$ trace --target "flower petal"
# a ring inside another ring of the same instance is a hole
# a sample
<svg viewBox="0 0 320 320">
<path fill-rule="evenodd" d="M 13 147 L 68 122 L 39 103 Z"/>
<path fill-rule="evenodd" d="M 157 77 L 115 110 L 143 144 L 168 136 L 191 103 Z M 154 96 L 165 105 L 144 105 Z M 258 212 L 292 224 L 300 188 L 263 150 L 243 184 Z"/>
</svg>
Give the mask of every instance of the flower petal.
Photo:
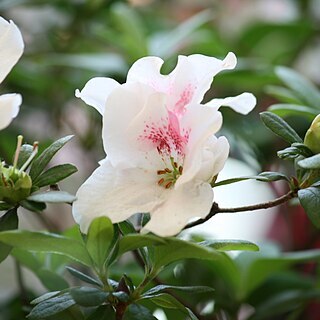
<svg viewBox="0 0 320 320">
<path fill-rule="evenodd" d="M 75 220 L 80 226 L 82 232 L 86 233 L 91 222 L 94 218 L 102 216 L 107 216 L 115 223 L 125 220 L 135 213 L 146 213 L 152 211 L 163 202 L 168 190 L 158 186 L 157 181 L 157 176 L 153 174 L 149 174 L 143 170 L 137 168 L 124 170 L 118 170 L 113 167 L 109 160 L 103 160 L 100 165 L 79 189 L 76 195 L 77 199 L 73 205 L 73 215 Z"/>
<path fill-rule="evenodd" d="M 148 56 L 150 57 L 145 57 L 138 60 L 133 64 L 128 72 L 127 77 L 127 83 L 134 82 L 138 82 L 146 84 L 150 86 L 159 92 L 167 92 L 169 87 L 168 76 L 164 75 L 160 73 L 161 68 L 164 62 L 161 58 L 152 56 Z"/>
<path fill-rule="evenodd" d="M 229 52 L 226 57 L 222 60 L 216 58 L 198 54 L 187 56 L 179 56 L 177 65 L 170 75 L 171 79 L 171 88 L 174 88 L 173 93 L 173 98 L 175 102 L 169 105 L 181 108 L 181 105 L 184 101 L 184 106 L 189 103 L 200 103 L 203 99 L 205 93 L 209 90 L 214 76 L 218 73 L 223 70 L 233 69 L 236 65 L 237 61 L 236 57 L 233 52 Z"/>
<path fill-rule="evenodd" d="M 226 106 L 230 107 L 237 112 L 245 115 L 247 114 L 255 107 L 256 103 L 256 99 L 254 95 L 250 93 L 246 92 L 234 97 L 229 97 L 222 99 L 214 99 L 207 103 L 206 104 L 206 105 L 211 107 L 217 109 L 222 106 Z"/>
<path fill-rule="evenodd" d="M 0 83 L 1 83 L 22 55 L 24 47 L 22 36 L 17 26 L 11 21 L 9 22 L 4 19 L 0 16 Z"/>
<path fill-rule="evenodd" d="M 160 157 L 153 157 L 152 146 L 142 142 L 142 136 L 147 125 L 158 124 L 167 116 L 167 112 L 165 108 L 164 94 L 157 92 L 149 86 L 139 83 L 129 83 L 123 85 L 115 90 L 109 97 L 103 120 L 103 135 L 104 147 L 109 159 L 113 166 L 120 168 L 138 167 L 146 169 L 150 167 L 156 172 L 155 164 L 153 161 Z M 146 159 L 146 152 L 148 152 L 148 159 Z"/>
<path fill-rule="evenodd" d="M 204 146 L 208 138 L 216 133 L 220 128 L 222 124 L 222 116 L 220 112 L 202 105 L 192 104 L 194 105 L 189 105 L 188 110 L 185 115 L 181 119 L 181 128 L 191 128 L 188 146 L 183 166 L 183 173 L 176 183 L 177 187 L 193 179 L 198 173 L 201 168 L 204 154 Z"/>
<path fill-rule="evenodd" d="M 5 94 L 0 96 L 0 130 L 8 126 L 12 120 L 12 118 L 16 117 L 19 111 L 19 108 L 22 102 L 22 98 L 20 94 Z"/>
<path fill-rule="evenodd" d="M 211 187 L 208 183 L 204 183 L 193 181 L 191 183 L 185 184 L 179 188 L 170 190 L 170 194 L 166 202 L 161 205 L 151 212 L 151 219 L 145 226 L 142 231 L 144 232 L 149 231 L 164 237 L 169 236 L 173 236 L 180 232 L 183 228 L 189 222 L 191 218 L 199 217 L 204 218 L 209 212 L 211 208 L 213 200 L 213 191 Z"/>
<path fill-rule="evenodd" d="M 223 168 L 225 164 L 229 154 L 229 145 L 228 141 L 226 137 L 222 137 L 216 138 L 215 136 L 211 136 L 206 142 L 203 150 L 201 168 L 196 177 L 202 181 L 211 182 L 212 178 L 218 174 Z"/>
<path fill-rule="evenodd" d="M 103 115 L 105 109 L 105 105 L 108 97 L 113 90 L 120 85 L 118 82 L 110 78 L 99 77 L 95 77 L 88 81 L 83 89 L 80 91 L 77 89 L 75 93 L 75 96 L 82 99 L 85 103 L 93 107 L 102 115 Z"/>
</svg>

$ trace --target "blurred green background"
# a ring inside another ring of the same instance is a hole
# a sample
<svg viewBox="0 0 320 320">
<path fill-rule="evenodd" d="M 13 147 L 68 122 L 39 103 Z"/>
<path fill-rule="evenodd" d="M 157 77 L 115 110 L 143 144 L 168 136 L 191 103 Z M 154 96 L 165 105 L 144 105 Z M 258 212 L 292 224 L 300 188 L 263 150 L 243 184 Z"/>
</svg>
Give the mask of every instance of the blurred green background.
<svg viewBox="0 0 320 320">
<path fill-rule="evenodd" d="M 60 154 L 55 161 L 72 162 L 78 167 L 79 172 L 64 183 L 63 188 L 73 193 L 97 165 L 97 161 L 104 157 L 101 140 L 101 119 L 98 113 L 74 97 L 75 88 L 81 89 L 90 78 L 97 76 L 112 77 L 122 83 L 131 64 L 139 58 L 148 55 L 156 55 L 166 60 L 162 73 L 168 73 L 176 65 L 177 55 L 199 53 L 222 58 L 230 51 L 236 53 L 239 62 L 236 70 L 222 73 L 215 78 L 211 89 L 204 99 L 236 95 L 245 91 L 252 92 L 257 96 L 258 104 L 255 112 L 245 117 L 223 108 L 224 126 L 222 133 L 230 139 L 232 156 L 246 162 L 253 170 L 262 171 L 281 167 L 276 157 L 276 151 L 284 145 L 260 123 L 258 112 L 279 101 L 295 103 L 295 98 L 282 88 L 283 84 L 274 71 L 276 66 L 285 65 L 298 71 L 316 85 L 320 85 L 320 0 L 227 0 L 223 1 L 213 0 L 134 0 L 128 1 L 81 0 L 0 0 L 0 15 L 7 19 L 12 19 L 19 27 L 25 40 L 25 54 L 1 86 L 1 92 L 17 92 L 23 95 L 23 103 L 20 113 L 10 126 L 0 133 L 0 156 L 10 163 L 15 148 L 16 136 L 23 133 L 26 142 L 40 141 L 41 149 L 57 138 L 67 134 L 74 134 L 75 138 Z M 290 250 L 318 247 L 317 233 L 301 217 L 301 213 L 293 212 L 292 216 L 298 215 L 298 222 L 286 218 L 270 233 L 270 237 Z M 57 232 L 73 224 L 70 207 L 66 206 L 49 208 L 48 220 Z M 303 137 L 312 119 L 305 117 L 293 116 L 287 119 Z M 194 284 L 206 283 L 209 277 L 225 293 L 229 285 L 223 284 L 212 266 L 205 279 L 195 279 Z M 29 228 L 41 228 L 36 218 L 25 212 L 25 225 Z M 11 311 L 16 310 L 12 300 L 13 308 L 2 309 L 3 319 L 20 319 L 21 315 L 11 315 Z M 189 278 L 192 273 L 189 262 L 182 268 Z M 240 297 L 247 303 L 254 301 L 254 296 Z M 8 290 L 6 286 L 0 277 L 0 286 L 3 291 Z M 239 303 L 237 296 L 234 301 L 227 295 L 224 299 Z M 274 193 L 283 192 L 281 188 L 274 188 Z M 290 173 L 290 165 L 282 169 Z M 206 267 L 201 265 L 199 271 Z"/>
</svg>

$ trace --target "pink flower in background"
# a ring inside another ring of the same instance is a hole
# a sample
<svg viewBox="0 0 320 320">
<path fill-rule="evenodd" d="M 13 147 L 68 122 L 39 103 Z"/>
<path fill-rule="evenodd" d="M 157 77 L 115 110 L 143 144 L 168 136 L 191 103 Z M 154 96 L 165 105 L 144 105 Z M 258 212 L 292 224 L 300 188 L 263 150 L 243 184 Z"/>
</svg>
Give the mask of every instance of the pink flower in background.
<svg viewBox="0 0 320 320">
<path fill-rule="evenodd" d="M 154 57 L 141 58 L 133 65 L 128 74 L 127 83 L 121 85 L 109 78 L 95 78 L 89 81 L 81 92 L 77 91 L 76 95 L 97 109 L 103 116 L 103 143 L 107 156 L 79 190 L 73 208 L 73 216 L 83 232 L 87 231 L 91 221 L 98 216 L 107 216 L 115 223 L 125 220 L 136 213 L 150 213 L 151 218 L 144 228 L 145 231 L 150 231 L 161 236 L 172 236 L 181 231 L 191 218 L 204 217 L 209 213 L 213 200 L 213 192 L 210 183 L 223 167 L 229 152 L 229 144 L 225 137 L 215 137 L 215 133 L 221 128 L 222 116 L 216 102 L 214 107 L 200 104 L 204 94 L 209 89 L 213 76 L 218 72 L 235 66 L 235 56 L 231 53 L 223 60 L 197 55 L 186 57 L 179 57 L 178 65 L 173 72 L 166 76 L 160 74 L 162 60 Z M 239 98 L 224 99 L 223 104 L 239 107 Z M 247 110 L 254 107 L 255 97 L 250 106 L 246 106 Z"/>
<path fill-rule="evenodd" d="M 0 83 L 2 82 L 17 62 L 21 56 L 23 52 L 24 46 L 23 40 L 20 32 L 16 25 L 12 21 L 8 22 L 0 16 Z M 14 117 L 18 114 L 22 99 L 21 94 L 6 94 L 0 95 L 0 130 L 8 126 Z"/>
</svg>

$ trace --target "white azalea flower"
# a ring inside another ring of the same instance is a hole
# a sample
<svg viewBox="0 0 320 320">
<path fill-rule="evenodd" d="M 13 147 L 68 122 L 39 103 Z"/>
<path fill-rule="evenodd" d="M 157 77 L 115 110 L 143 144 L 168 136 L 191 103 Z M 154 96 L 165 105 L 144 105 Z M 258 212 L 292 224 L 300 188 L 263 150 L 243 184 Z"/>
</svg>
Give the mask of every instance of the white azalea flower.
<svg viewBox="0 0 320 320">
<path fill-rule="evenodd" d="M 17 62 L 21 56 L 23 52 L 24 46 L 23 40 L 20 32 L 16 25 L 12 21 L 8 22 L 0 16 L 0 84 L 11 70 Z M 5 94 L 0 96 L 0 130 L 8 126 L 13 118 L 18 114 L 22 99 L 21 94 Z"/>
<path fill-rule="evenodd" d="M 213 200 L 213 192 L 210 183 L 223 167 L 229 152 L 229 144 L 225 137 L 215 137 L 215 133 L 220 129 L 222 122 L 221 113 L 217 110 L 220 105 L 228 105 L 245 113 L 241 97 L 226 98 L 222 101 L 211 102 L 211 106 L 200 104 L 206 91 L 209 89 L 213 76 L 221 70 L 233 68 L 236 62 L 235 55 L 231 53 L 223 60 L 197 55 L 186 57 L 180 56 L 177 67 L 168 76 L 160 75 L 160 69 L 163 62 L 160 58 L 149 57 L 138 60 L 129 71 L 126 84 L 121 85 L 109 78 L 94 78 L 89 81 L 81 92 L 77 90 L 76 95 L 95 108 L 103 115 L 103 143 L 107 157 L 80 188 L 77 193 L 78 200 L 74 203 L 73 214 L 82 231 L 86 233 L 92 220 L 99 216 L 107 216 L 115 223 L 125 220 L 136 213 L 150 213 L 151 218 L 143 230 L 152 232 L 161 236 L 172 236 L 181 231 L 191 218 L 204 217 L 209 213 Z"/>
<path fill-rule="evenodd" d="M 214 76 L 221 71 L 235 68 L 237 61 L 236 56 L 230 51 L 223 60 L 198 54 L 187 56 L 179 56 L 176 68 L 169 75 L 162 75 L 160 71 L 164 61 L 158 57 L 145 57 L 138 60 L 133 64 L 128 73 L 127 78 L 127 83 L 138 82 L 149 85 L 157 91 L 165 93 L 168 97 L 167 104 L 168 109 L 176 113 L 182 113 L 188 104 L 193 103 L 201 103 L 205 93 L 209 90 Z M 103 115 L 107 99 L 110 93 L 120 84 L 113 79 L 101 77 L 90 79 L 80 93 L 78 89 L 75 95 L 88 104 L 94 107 Z M 240 113 L 245 114 L 249 113 L 254 107 L 256 103 L 256 98 L 250 93 L 245 92 L 235 97 L 231 97 L 224 99 L 214 99 L 207 103 L 208 106 L 218 109 L 221 106 L 228 106 Z"/>
<path fill-rule="evenodd" d="M 77 195 L 78 200 L 74 203 L 73 214 L 82 231 L 86 232 L 92 220 L 98 216 L 108 216 L 114 223 L 122 221 L 139 212 L 150 212 L 151 218 L 145 229 L 161 236 L 170 236 L 179 232 L 192 217 L 205 217 L 210 210 L 213 199 L 213 193 L 210 183 L 211 179 L 221 170 L 228 155 L 229 145 L 225 137 L 215 138 L 214 133 L 218 131 L 222 122 L 222 116 L 219 112 L 211 108 L 194 103 L 189 105 L 183 115 L 178 115 L 170 111 L 167 107 L 167 95 L 156 91 L 149 86 L 139 83 L 127 83 L 113 90 L 108 99 L 103 118 L 103 137 L 105 150 L 109 156 L 101 162 L 99 167 L 79 189 Z"/>
</svg>

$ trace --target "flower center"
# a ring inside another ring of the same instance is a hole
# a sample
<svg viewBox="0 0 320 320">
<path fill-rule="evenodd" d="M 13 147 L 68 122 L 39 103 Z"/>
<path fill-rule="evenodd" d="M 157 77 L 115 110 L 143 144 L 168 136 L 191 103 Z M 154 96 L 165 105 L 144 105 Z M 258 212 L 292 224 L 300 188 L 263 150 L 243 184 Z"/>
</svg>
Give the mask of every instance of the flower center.
<svg viewBox="0 0 320 320">
<path fill-rule="evenodd" d="M 178 165 L 177 162 L 175 162 L 173 157 L 170 157 L 171 167 L 171 168 L 166 167 L 165 169 L 160 170 L 156 171 L 158 176 L 159 174 L 160 178 L 158 181 L 158 184 L 166 189 L 172 188 L 179 177 L 182 175 L 183 171 L 183 167 Z"/>
</svg>

